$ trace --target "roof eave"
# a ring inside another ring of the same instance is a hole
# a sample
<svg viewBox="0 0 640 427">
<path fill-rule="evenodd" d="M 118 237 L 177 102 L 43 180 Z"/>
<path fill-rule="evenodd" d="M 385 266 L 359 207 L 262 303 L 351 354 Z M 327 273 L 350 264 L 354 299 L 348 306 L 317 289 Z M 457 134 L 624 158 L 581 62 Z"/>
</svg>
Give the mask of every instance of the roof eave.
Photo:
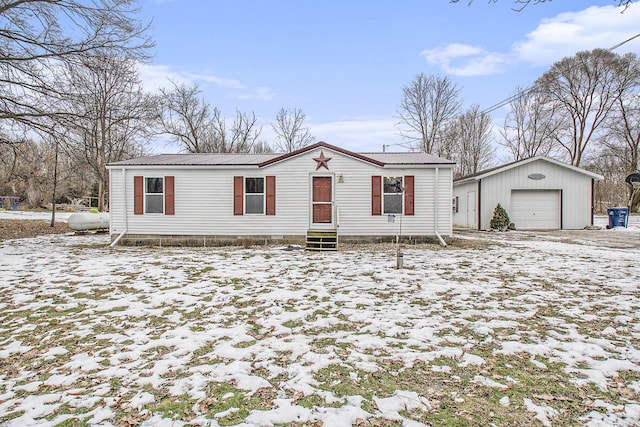
<svg viewBox="0 0 640 427">
<path fill-rule="evenodd" d="M 257 169 L 260 167 L 256 164 L 177 164 L 173 163 L 157 164 L 151 164 L 138 163 L 134 164 L 126 164 L 122 165 L 116 164 L 107 164 L 106 168 L 111 170 L 128 169 L 161 169 L 165 168 L 182 169 L 192 169 L 196 168 L 201 169 L 213 169 L 211 168 L 220 169 L 247 168 L 252 168 Z"/>
</svg>

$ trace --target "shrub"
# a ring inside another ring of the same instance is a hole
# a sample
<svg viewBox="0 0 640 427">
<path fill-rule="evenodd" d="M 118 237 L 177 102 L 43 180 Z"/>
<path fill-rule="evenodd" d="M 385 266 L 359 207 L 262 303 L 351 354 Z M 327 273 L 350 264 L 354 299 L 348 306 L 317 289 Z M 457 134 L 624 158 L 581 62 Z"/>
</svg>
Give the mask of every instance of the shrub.
<svg viewBox="0 0 640 427">
<path fill-rule="evenodd" d="M 494 210 L 493 216 L 490 222 L 491 229 L 496 230 L 504 231 L 508 229 L 511 222 L 509 217 L 505 209 L 499 204 L 498 204 Z"/>
</svg>

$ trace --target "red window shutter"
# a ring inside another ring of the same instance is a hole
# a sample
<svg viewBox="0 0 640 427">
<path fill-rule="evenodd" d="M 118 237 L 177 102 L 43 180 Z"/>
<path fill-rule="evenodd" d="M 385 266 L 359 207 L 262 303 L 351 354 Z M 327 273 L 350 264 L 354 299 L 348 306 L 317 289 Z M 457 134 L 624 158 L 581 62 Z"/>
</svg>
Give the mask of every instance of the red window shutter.
<svg viewBox="0 0 640 427">
<path fill-rule="evenodd" d="M 381 215 L 382 211 L 382 200 L 381 196 L 382 188 L 382 176 L 372 176 L 371 203 L 372 201 L 372 215 Z"/>
<path fill-rule="evenodd" d="M 144 180 L 143 176 L 134 176 L 134 214 L 139 215 L 143 214 L 144 210 Z"/>
<path fill-rule="evenodd" d="M 165 176 L 164 179 L 165 206 L 165 215 L 175 215 L 175 211 L 174 188 L 174 176 Z"/>
<path fill-rule="evenodd" d="M 405 205 L 404 209 L 405 215 L 414 215 L 414 176 L 404 176 L 404 191 Z"/>
<path fill-rule="evenodd" d="M 243 215 L 244 182 L 243 176 L 234 176 L 234 215 Z"/>
<path fill-rule="evenodd" d="M 266 176 L 266 215 L 276 215 L 276 176 Z"/>
</svg>

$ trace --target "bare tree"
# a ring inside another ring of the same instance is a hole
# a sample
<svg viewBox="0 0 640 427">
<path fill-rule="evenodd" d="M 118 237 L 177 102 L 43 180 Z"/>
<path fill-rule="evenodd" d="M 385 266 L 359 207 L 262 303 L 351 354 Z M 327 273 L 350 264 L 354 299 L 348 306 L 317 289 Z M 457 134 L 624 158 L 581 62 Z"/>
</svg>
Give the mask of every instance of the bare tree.
<svg viewBox="0 0 640 427">
<path fill-rule="evenodd" d="M 99 210 L 104 210 L 105 194 L 108 182 L 107 163 L 124 159 L 141 150 L 149 135 L 149 124 L 153 118 L 151 101 L 143 92 L 134 61 L 111 56 L 85 58 L 81 67 L 77 66 L 69 67 L 67 75 L 67 94 L 64 99 L 66 110 L 75 120 L 64 122 L 66 146 L 79 161 L 90 169 L 94 182 L 97 186 L 98 206 Z"/>
<path fill-rule="evenodd" d="M 272 148 L 266 141 L 262 140 L 256 140 L 252 148 L 252 152 L 258 154 L 270 154 L 275 152 Z"/>
<path fill-rule="evenodd" d="M 0 194 L 17 194 L 17 189 L 15 188 L 14 181 L 16 171 L 19 167 L 20 159 L 18 155 L 19 144 L 14 143 L 9 139 L 3 139 L 3 143 L 0 146 Z"/>
<path fill-rule="evenodd" d="M 473 105 L 466 111 L 448 124 L 444 133 L 444 138 L 449 151 L 448 157 L 456 161 L 456 169 L 454 174 L 455 178 L 475 173 L 489 166 L 491 166 L 494 158 L 495 149 L 492 144 L 493 141 L 491 117 L 487 114 L 480 112 L 478 105 Z"/>
<path fill-rule="evenodd" d="M 24 138 L 15 144 L 0 144 L 0 194 L 17 196 L 21 201 L 21 205 L 31 208 L 49 208 L 53 196 L 52 185 L 53 175 L 56 168 L 55 155 L 55 146 L 50 135 L 46 133 L 36 139 Z M 56 198 L 57 203 L 69 203 L 79 201 L 88 195 L 88 183 L 92 183 L 96 180 L 86 166 L 78 161 L 61 143 L 57 170 L 58 174 Z M 95 187 L 91 184 L 91 191 Z"/>
<path fill-rule="evenodd" d="M 504 127 L 499 131 L 503 138 L 502 144 L 512 153 L 514 161 L 533 157 L 537 155 L 549 155 L 553 148 L 553 136 L 559 125 L 559 121 L 555 119 L 554 110 L 555 104 L 546 105 L 542 102 L 540 94 L 533 89 L 527 90 L 518 87 L 510 103 L 510 111 L 505 118 Z"/>
<path fill-rule="evenodd" d="M 208 130 L 212 142 L 216 152 L 225 153 L 247 153 L 252 152 L 262 130 L 257 124 L 257 119 L 254 113 L 248 115 L 237 110 L 234 119 L 225 118 L 222 113 L 218 108 L 214 108 L 210 127 Z"/>
<path fill-rule="evenodd" d="M 551 2 L 553 0 L 512 0 L 515 6 L 511 9 L 517 12 L 521 12 L 523 10 L 528 6 L 532 4 L 535 5 L 543 3 Z M 619 6 L 624 8 L 624 10 L 632 4 L 634 0 L 618 0 Z M 474 0 L 464 0 L 470 6 Z M 459 3 L 461 0 L 450 0 L 451 3 Z M 497 3 L 499 0 L 489 0 L 489 3 Z"/>
<path fill-rule="evenodd" d="M 595 49 L 597 50 L 580 52 L 572 57 L 565 58 L 555 64 L 535 82 L 536 88 L 543 95 L 546 108 L 553 108 L 554 115 L 561 123 L 554 133 L 554 141 L 565 150 L 572 165 L 579 166 L 583 156 L 591 141 L 598 138 L 598 133 L 607 117 L 611 112 L 619 98 L 632 89 L 636 83 L 634 68 L 628 57 L 621 57 L 607 50 Z"/>
<path fill-rule="evenodd" d="M 439 143 L 444 126 L 458 114 L 462 104 L 460 96 L 460 89 L 449 78 L 436 75 L 428 76 L 422 73 L 416 76 L 413 81 L 403 88 L 403 97 L 398 114 L 400 119 L 400 133 L 409 143 L 413 148 L 417 148 L 426 153 L 434 154 L 438 152 Z"/>
<path fill-rule="evenodd" d="M 551 0 L 512 0 L 515 5 L 512 10 L 519 12 L 521 11 L 531 4 L 538 4 L 553 1 Z M 469 6 L 473 3 L 473 0 L 465 0 Z M 461 0 L 450 0 L 451 3 L 459 3 Z M 497 3 L 499 0 L 489 0 L 489 3 Z"/>
<path fill-rule="evenodd" d="M 47 144 L 37 142 L 31 139 L 25 139 L 20 144 L 8 145 L 3 146 L 3 154 L 1 163 L 5 165 L 5 160 L 11 164 L 11 170 L 9 174 L 0 173 L 0 177 L 3 181 L 3 187 L 7 194 L 13 194 L 23 199 L 30 208 L 36 208 L 44 206 L 50 196 L 48 192 L 51 180 L 51 175 L 53 164 L 53 151 Z"/>
<path fill-rule="evenodd" d="M 61 63 L 76 64 L 79 58 L 109 52 L 125 57 L 145 59 L 147 49 L 154 45 L 145 35 L 147 28 L 134 17 L 138 11 L 135 0 L 95 0 L 91 2 L 80 0 L 7 0 L 0 3 L 0 50 L 2 54 L 0 58 L 0 122 L 21 122 L 33 128 L 50 129 L 51 124 L 40 119 L 62 114 L 56 108 L 56 103 L 43 102 L 42 98 L 63 94 L 56 78 Z M 45 107 L 55 107 L 51 111 Z"/>
<path fill-rule="evenodd" d="M 196 84 L 189 85 L 172 83 L 173 89 L 160 89 L 159 107 L 157 114 L 163 132 L 171 136 L 174 141 L 183 146 L 186 151 L 192 153 L 203 153 L 207 152 L 230 153 L 251 152 L 254 144 L 260 135 L 262 128 L 257 126 L 257 119 L 254 113 L 250 115 L 236 111 L 235 117 L 231 120 L 224 117 L 221 111 L 217 108 L 212 109 L 207 101 L 201 97 L 201 88 Z"/>
<path fill-rule="evenodd" d="M 629 173 L 640 169 L 639 157 L 640 139 L 640 94 L 636 93 L 626 99 L 619 99 L 617 110 L 608 121 L 607 125 L 609 132 L 602 142 L 608 154 L 618 157 L 621 161 L 621 166 L 625 172 Z"/>
<path fill-rule="evenodd" d="M 624 184 L 624 178 L 630 173 L 640 170 L 639 150 L 640 146 L 640 93 L 636 92 L 618 100 L 616 112 L 607 120 L 608 135 L 602 140 L 603 149 L 599 157 L 608 158 L 616 158 L 617 173 L 611 175 L 616 177 L 617 188 L 625 188 L 627 195 L 627 201 L 631 211 L 637 211 L 640 207 L 640 192 Z"/>
<path fill-rule="evenodd" d="M 277 136 L 274 146 L 278 151 L 286 153 L 291 152 L 309 145 L 313 142 L 315 138 L 311 134 L 309 127 L 303 126 L 306 115 L 300 108 L 294 108 L 289 110 L 281 108 L 276 116 L 276 121 L 272 127 Z"/>
<path fill-rule="evenodd" d="M 236 114 L 232 121 L 230 138 L 221 139 L 221 145 L 224 149 L 223 152 L 236 153 L 243 153 L 252 152 L 254 144 L 257 140 L 263 128 L 257 124 L 257 119 L 254 112 L 249 115 L 236 110 Z M 215 120 L 214 123 L 221 124 L 221 120 Z M 221 129 L 221 127 L 216 128 Z"/>
<path fill-rule="evenodd" d="M 602 143 L 606 150 L 607 154 L 615 155 L 620 159 L 623 170 L 627 173 L 633 172 L 640 169 L 640 91 L 640 59 L 634 54 L 627 54 L 623 58 L 629 60 L 630 66 L 629 77 L 636 83 L 629 86 L 619 86 L 622 91 L 617 99 L 612 112 L 607 118 L 605 125 L 608 134 L 602 139 Z"/>
<path fill-rule="evenodd" d="M 627 191 L 624 181 L 626 174 L 622 166 L 621 158 L 601 152 L 591 158 L 585 163 L 584 167 L 589 170 L 603 175 L 604 179 L 600 181 L 596 181 L 594 187 L 594 207 L 596 212 L 606 212 L 607 207 L 626 205 L 628 200 Z"/>
<path fill-rule="evenodd" d="M 164 133 L 168 134 L 176 143 L 183 146 L 186 151 L 191 153 L 212 152 L 218 151 L 213 139 L 215 133 L 213 129 L 210 106 L 201 96 L 201 90 L 197 84 L 188 85 L 171 82 L 173 89 L 161 88 L 157 116 Z"/>
</svg>

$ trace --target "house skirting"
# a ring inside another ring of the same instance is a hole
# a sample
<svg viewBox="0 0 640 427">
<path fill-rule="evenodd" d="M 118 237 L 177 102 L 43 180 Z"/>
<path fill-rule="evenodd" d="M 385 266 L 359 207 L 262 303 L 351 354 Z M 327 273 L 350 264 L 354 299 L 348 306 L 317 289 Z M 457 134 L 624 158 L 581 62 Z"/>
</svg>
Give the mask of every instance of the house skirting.
<svg viewBox="0 0 640 427">
<path fill-rule="evenodd" d="M 125 234 L 117 243 L 126 246 L 175 246 L 198 247 L 243 246 L 278 244 L 294 244 L 305 245 L 306 235 L 256 235 L 240 236 L 218 235 L 169 235 L 147 234 Z M 362 243 L 397 243 L 396 235 L 384 236 L 375 235 L 367 236 L 360 236 L 338 235 L 339 243 L 355 244 Z M 438 243 L 437 237 L 433 235 L 421 235 L 417 236 L 402 236 L 401 241 L 407 244 L 432 243 Z M 117 238 L 119 234 L 111 234 L 111 242 Z"/>
</svg>

